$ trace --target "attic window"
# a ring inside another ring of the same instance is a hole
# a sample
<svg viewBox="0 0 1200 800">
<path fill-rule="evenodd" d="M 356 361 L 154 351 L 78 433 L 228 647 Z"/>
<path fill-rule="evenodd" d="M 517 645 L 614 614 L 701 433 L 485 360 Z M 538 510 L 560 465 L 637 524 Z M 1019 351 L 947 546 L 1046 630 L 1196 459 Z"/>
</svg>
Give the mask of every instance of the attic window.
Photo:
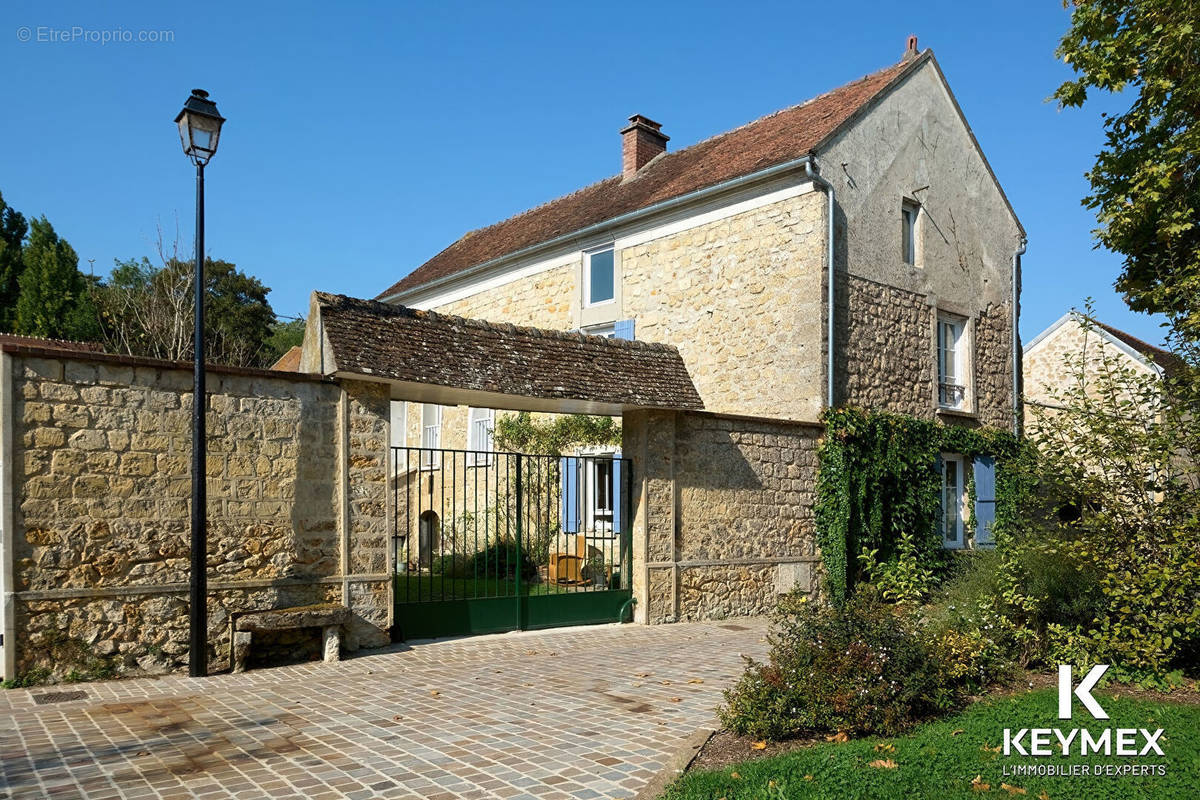
<svg viewBox="0 0 1200 800">
<path fill-rule="evenodd" d="M 593 306 L 612 301 L 615 297 L 615 254 L 612 247 L 585 254 L 584 261 L 585 306 Z"/>
<path fill-rule="evenodd" d="M 903 263 L 918 267 L 918 228 L 920 216 L 920 205 L 916 201 L 906 199 L 902 200 L 901 216 L 901 246 Z"/>
</svg>

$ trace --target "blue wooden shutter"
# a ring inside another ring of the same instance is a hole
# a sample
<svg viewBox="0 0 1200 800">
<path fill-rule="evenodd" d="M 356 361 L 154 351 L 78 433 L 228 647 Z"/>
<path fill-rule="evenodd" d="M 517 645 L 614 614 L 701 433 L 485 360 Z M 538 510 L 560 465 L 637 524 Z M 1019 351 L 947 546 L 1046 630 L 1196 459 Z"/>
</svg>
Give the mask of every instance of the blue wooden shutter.
<svg viewBox="0 0 1200 800">
<path fill-rule="evenodd" d="M 635 339 L 635 322 L 632 318 L 625 320 L 619 320 L 614 323 L 614 337 L 621 339 L 631 340 Z"/>
<path fill-rule="evenodd" d="M 575 533 L 579 531 L 579 505 L 578 501 L 579 459 L 572 457 L 562 457 L 560 461 L 560 484 L 562 503 L 562 511 L 560 517 L 561 530 L 565 533 Z"/>
<path fill-rule="evenodd" d="M 995 521 L 995 460 L 989 456 L 979 456 L 974 459 L 975 501 L 975 517 L 976 521 L 975 542 L 976 546 L 991 546 L 995 543 L 991 532 Z"/>
<path fill-rule="evenodd" d="M 617 534 L 622 532 L 623 509 L 622 470 L 621 454 L 619 450 L 613 455 L 612 476 L 612 510 L 613 514 L 612 523 L 613 532 Z"/>
</svg>

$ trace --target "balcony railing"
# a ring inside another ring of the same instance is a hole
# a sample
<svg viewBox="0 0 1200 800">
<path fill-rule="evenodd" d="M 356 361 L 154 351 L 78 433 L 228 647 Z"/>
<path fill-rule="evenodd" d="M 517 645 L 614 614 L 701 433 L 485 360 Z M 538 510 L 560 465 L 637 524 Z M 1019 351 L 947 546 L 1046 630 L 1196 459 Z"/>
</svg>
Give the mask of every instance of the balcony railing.
<svg viewBox="0 0 1200 800">
<path fill-rule="evenodd" d="M 939 406 L 952 409 L 961 409 L 965 401 L 966 387 L 961 385 L 945 382 L 939 382 L 938 386 L 939 398 Z"/>
</svg>

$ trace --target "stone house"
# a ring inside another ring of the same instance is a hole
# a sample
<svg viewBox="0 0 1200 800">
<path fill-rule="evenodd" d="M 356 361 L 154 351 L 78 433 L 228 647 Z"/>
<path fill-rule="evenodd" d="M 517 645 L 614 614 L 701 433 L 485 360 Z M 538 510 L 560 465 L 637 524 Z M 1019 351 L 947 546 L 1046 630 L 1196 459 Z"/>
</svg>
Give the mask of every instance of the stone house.
<svg viewBox="0 0 1200 800">
<path fill-rule="evenodd" d="M 621 173 L 499 223 L 470 232 L 379 294 L 380 301 L 471 318 L 673 344 L 678 348 L 708 413 L 794 435 L 801 425 L 814 432 L 823 409 L 843 403 L 959 424 L 1012 428 L 1018 419 L 1016 324 L 1024 233 L 931 52 L 918 52 L 913 37 L 900 62 L 818 97 L 682 149 L 670 152 L 662 124 L 636 114 L 621 131 Z M 398 402 L 393 405 L 393 444 L 487 449 L 495 409 Z M 973 546 L 966 495 L 973 465 L 955 454 L 945 454 L 946 546 Z M 687 580 L 675 565 L 682 547 L 701 572 L 732 569 L 728 547 L 686 546 L 690 535 L 678 532 L 674 556 L 657 559 L 677 573 L 665 582 Z M 668 428 L 678 448 L 694 436 L 695 416 L 684 413 L 651 422 Z M 698 491 L 682 486 L 677 527 L 704 505 Z M 626 453 L 643 441 L 641 423 L 626 416 Z M 808 512 L 781 540 L 810 538 Z M 762 561 L 780 556 L 780 547 L 753 548 L 741 555 Z M 737 493 L 731 490 L 705 499 L 726 510 Z M 810 505 L 809 484 L 783 502 Z M 801 448 L 811 456 L 813 432 Z M 676 451 L 676 465 L 693 449 Z"/>
<path fill-rule="evenodd" d="M 1099 321 L 1086 318 L 1080 311 L 1069 311 L 1031 340 L 1023 349 L 1023 390 L 1025 404 L 1054 408 L 1063 401 L 1057 395 L 1073 377 L 1073 366 L 1083 363 L 1085 380 L 1094 377 L 1106 357 L 1140 375 L 1155 378 L 1166 378 L 1178 374 L 1185 366 L 1179 356 Z"/>
<path fill-rule="evenodd" d="M 599 592 L 627 602 L 587 621 L 633 616 L 644 623 L 760 614 L 794 586 L 819 593 L 821 569 L 813 516 L 822 410 L 846 403 L 955 424 L 1009 428 L 1017 418 L 1019 260 L 1025 236 L 930 51 L 918 52 L 913 39 L 900 62 L 796 106 L 674 152 L 658 122 L 635 115 L 621 132 L 621 173 L 460 239 L 370 301 L 314 292 L 303 347 L 273 371 L 211 367 L 208 382 L 209 655 L 215 666 L 229 659 L 235 617 L 251 611 L 332 601 L 349 609 L 345 646 L 378 646 L 404 630 L 401 572 L 433 573 L 431 560 L 400 558 L 397 541 L 421 535 L 399 512 L 411 497 L 460 496 L 434 484 L 434 470 L 399 468 L 404 445 L 490 454 L 473 464 L 447 459 L 467 487 L 504 455 L 490 453 L 489 429 L 497 413 L 595 414 L 621 417 L 620 459 L 595 452 L 547 465 L 580 476 L 536 511 L 552 530 L 557 502 L 588 495 L 609 501 L 604 525 L 620 544 Z M 50 343 L 0 340 L 0 583 L 3 675 L 162 672 L 187 664 L 190 365 L 109 355 Z M 987 465 L 946 452 L 943 486 L 946 547 L 985 544 L 987 528 L 967 530 L 970 477 L 983 504 Z M 569 594 L 515 596 L 508 628 L 528 625 L 537 605 L 560 625 L 559 609 L 591 599 L 572 578 Z"/>
</svg>

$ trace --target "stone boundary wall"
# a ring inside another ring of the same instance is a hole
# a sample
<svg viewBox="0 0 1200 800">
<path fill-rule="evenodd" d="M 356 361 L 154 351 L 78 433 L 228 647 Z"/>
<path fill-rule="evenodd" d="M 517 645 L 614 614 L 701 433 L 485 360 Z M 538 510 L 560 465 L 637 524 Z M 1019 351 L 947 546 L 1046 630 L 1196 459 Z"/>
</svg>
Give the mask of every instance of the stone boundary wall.
<svg viewBox="0 0 1200 800">
<path fill-rule="evenodd" d="M 624 415 L 625 455 L 633 458 L 636 483 L 634 530 L 634 587 L 637 621 L 652 623 L 713 619 L 761 614 L 772 610 L 779 595 L 798 586 L 815 595 L 819 588 L 821 571 L 813 513 L 816 486 L 818 441 L 824 429 L 818 424 L 683 412 L 637 412 Z"/>
<path fill-rule="evenodd" d="M 188 595 L 192 377 L 186 365 L 101 355 L 33 352 L 6 352 L 0 359 L 4 497 L 2 541 L 6 614 L 5 678 L 47 668 L 54 677 L 160 673 L 185 669 L 188 658 Z M 214 672 L 228 666 L 230 614 L 322 602 L 344 602 L 354 613 L 345 638 L 348 649 L 387 644 L 391 617 L 387 475 L 388 389 L 380 384 L 326 380 L 303 375 L 212 368 L 208 377 L 209 661 Z"/>
</svg>

